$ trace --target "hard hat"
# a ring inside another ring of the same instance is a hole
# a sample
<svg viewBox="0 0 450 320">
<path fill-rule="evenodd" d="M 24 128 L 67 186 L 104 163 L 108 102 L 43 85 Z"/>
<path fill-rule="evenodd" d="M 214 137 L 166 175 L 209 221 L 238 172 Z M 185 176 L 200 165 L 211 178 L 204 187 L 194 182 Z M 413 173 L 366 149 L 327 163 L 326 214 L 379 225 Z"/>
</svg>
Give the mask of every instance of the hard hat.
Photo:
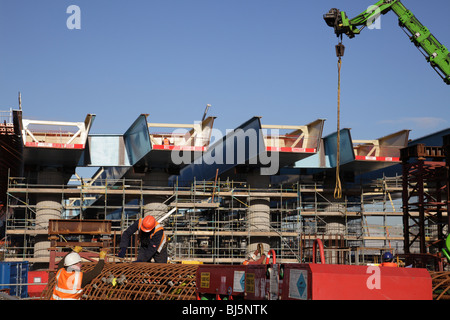
<svg viewBox="0 0 450 320">
<path fill-rule="evenodd" d="M 156 221 L 154 217 L 150 215 L 147 216 L 143 218 L 140 228 L 143 232 L 149 232 L 155 227 L 156 223 Z"/>
<path fill-rule="evenodd" d="M 79 254 L 75 252 L 70 252 L 65 258 L 64 262 L 64 266 L 70 266 L 78 263 L 82 261 L 80 256 Z"/>
<path fill-rule="evenodd" d="M 392 253 L 388 252 L 385 252 L 383 256 L 384 261 L 385 260 L 389 260 L 393 259 L 393 257 Z"/>
</svg>

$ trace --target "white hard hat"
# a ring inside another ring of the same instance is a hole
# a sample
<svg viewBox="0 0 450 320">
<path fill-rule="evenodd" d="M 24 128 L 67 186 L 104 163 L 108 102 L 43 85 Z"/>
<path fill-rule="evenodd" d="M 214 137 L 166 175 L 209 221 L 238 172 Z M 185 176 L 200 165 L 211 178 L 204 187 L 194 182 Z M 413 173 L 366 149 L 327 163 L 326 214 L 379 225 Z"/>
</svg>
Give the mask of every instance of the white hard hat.
<svg viewBox="0 0 450 320">
<path fill-rule="evenodd" d="M 79 254 L 75 252 L 71 252 L 65 257 L 64 266 L 70 266 L 78 263 L 82 261 L 80 256 Z"/>
</svg>

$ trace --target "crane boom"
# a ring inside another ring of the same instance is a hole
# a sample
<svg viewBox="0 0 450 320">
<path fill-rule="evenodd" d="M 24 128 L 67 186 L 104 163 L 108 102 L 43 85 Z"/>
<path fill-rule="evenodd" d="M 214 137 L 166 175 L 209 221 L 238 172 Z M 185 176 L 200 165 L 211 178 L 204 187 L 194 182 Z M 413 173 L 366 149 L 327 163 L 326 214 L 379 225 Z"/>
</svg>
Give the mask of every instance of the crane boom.
<svg viewBox="0 0 450 320">
<path fill-rule="evenodd" d="M 357 16 L 351 19 L 348 18 L 345 12 L 334 8 L 327 13 L 323 17 L 328 26 L 333 27 L 336 35 L 342 37 L 343 33 L 352 39 L 363 30 L 365 26 L 370 25 L 380 15 L 392 11 L 398 16 L 399 21 L 399 25 L 407 34 L 412 42 L 424 55 L 426 59 L 447 85 L 450 85 L 450 53 L 448 49 L 437 40 L 434 36 L 414 15 L 414 14 L 403 5 L 400 0 L 381 0 Z"/>
</svg>

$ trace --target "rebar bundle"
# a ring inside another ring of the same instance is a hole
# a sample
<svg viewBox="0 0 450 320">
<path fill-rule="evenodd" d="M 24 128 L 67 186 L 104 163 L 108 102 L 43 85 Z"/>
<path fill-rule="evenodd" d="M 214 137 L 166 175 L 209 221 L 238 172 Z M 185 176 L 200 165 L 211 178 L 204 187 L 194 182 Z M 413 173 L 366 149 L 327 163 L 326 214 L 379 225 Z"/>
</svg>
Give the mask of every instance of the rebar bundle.
<svg viewBox="0 0 450 320">
<path fill-rule="evenodd" d="M 102 273 L 83 289 L 83 293 L 82 300 L 196 300 L 196 275 L 197 265 L 171 264 L 143 263 L 106 263 Z M 50 299 L 52 294 L 56 279 L 52 278 L 49 282 L 47 287 L 42 296 L 42 299 Z M 93 269 L 96 263 L 85 263 L 81 271 L 88 271 Z"/>
<path fill-rule="evenodd" d="M 436 300 L 450 300 L 450 272 L 446 271 L 442 271 L 444 272 L 430 272 L 430 273 L 432 280 L 433 299 Z"/>
</svg>

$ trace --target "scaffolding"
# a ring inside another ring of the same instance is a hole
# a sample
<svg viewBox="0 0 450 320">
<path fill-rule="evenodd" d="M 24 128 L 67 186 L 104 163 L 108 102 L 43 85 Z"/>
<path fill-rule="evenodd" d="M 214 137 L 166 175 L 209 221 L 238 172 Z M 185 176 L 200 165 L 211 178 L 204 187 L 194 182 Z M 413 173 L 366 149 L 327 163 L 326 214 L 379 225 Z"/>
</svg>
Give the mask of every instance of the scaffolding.
<svg viewBox="0 0 450 320">
<path fill-rule="evenodd" d="M 403 218 L 404 234 L 409 236 L 404 237 L 404 250 L 406 257 L 413 264 L 419 266 L 427 266 L 432 263 L 439 267 L 443 259 L 440 253 L 444 247 L 444 234 L 448 234 L 449 215 L 450 209 L 448 205 L 450 194 L 448 158 L 449 154 L 448 147 L 449 136 L 444 136 L 444 147 L 428 146 L 417 144 L 401 150 L 403 181 L 402 199 L 403 203 Z M 411 215 L 412 210 L 419 213 L 416 217 Z M 428 234 L 427 229 L 431 229 L 433 234 Z"/>
<path fill-rule="evenodd" d="M 36 195 L 57 194 L 62 198 L 62 219 L 80 220 L 93 219 L 111 221 L 111 253 L 117 253 L 121 233 L 138 218 L 144 215 L 144 199 L 149 196 L 157 196 L 163 199 L 168 212 L 173 212 L 162 222 L 169 237 L 168 254 L 172 263 L 191 262 L 225 264 L 241 264 L 248 256 L 248 245 L 253 237 L 268 237 L 271 249 L 276 251 L 277 262 L 312 262 L 312 247 L 315 239 L 320 238 L 324 244 L 327 263 L 352 264 L 376 263 L 382 253 L 387 250 L 401 253 L 403 240 L 401 221 L 402 214 L 401 205 L 394 195 L 401 192 L 401 183 L 394 179 L 379 179 L 367 190 L 360 190 L 360 197 L 346 198 L 339 202 L 329 200 L 322 185 L 314 184 L 297 184 L 272 186 L 266 189 L 253 189 L 246 182 L 230 181 L 196 181 L 188 187 L 179 187 L 177 183 L 170 187 L 148 187 L 140 180 L 103 181 L 96 179 L 95 184 L 89 179 L 75 179 L 64 185 L 45 185 L 32 184 L 21 178 L 9 178 L 7 207 L 14 213 L 6 220 L 6 239 L 3 250 L 4 260 L 12 261 L 48 262 L 48 258 L 33 257 L 34 236 L 48 234 L 48 230 L 35 229 Z M 248 217 L 250 198 L 263 197 L 270 199 L 270 225 L 268 230 L 260 231 L 250 227 L 253 223 Z M 133 259 L 136 255 L 136 242 L 133 242 L 133 249 L 128 250 L 127 258 Z M 77 241 L 93 241 L 92 237 L 84 235 Z"/>
</svg>

